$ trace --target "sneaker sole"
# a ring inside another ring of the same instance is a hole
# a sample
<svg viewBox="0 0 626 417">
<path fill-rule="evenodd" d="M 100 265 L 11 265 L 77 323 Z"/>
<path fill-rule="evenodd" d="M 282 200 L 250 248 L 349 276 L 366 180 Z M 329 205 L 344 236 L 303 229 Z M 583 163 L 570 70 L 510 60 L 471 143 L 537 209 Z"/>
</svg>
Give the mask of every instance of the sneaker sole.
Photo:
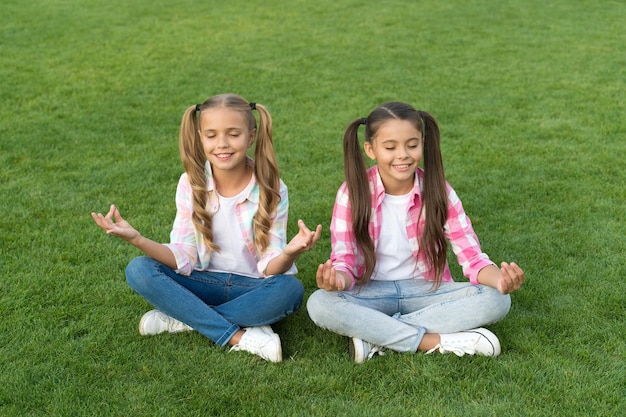
<svg viewBox="0 0 626 417">
<path fill-rule="evenodd" d="M 144 322 L 149 312 L 148 312 L 144 314 L 140 320 L 138 328 L 140 336 L 151 336 L 159 333 L 148 333 L 144 332 L 143 327 Z"/>
<path fill-rule="evenodd" d="M 349 351 L 351 359 L 357 364 L 361 364 L 365 362 L 365 358 L 361 358 L 361 361 L 357 360 L 357 354 L 360 354 L 360 356 L 364 356 L 362 350 L 358 349 L 355 343 L 359 343 L 362 345 L 363 342 L 359 339 L 355 338 L 350 338 L 349 347 Z M 359 341 L 355 342 L 355 339 Z"/>
</svg>

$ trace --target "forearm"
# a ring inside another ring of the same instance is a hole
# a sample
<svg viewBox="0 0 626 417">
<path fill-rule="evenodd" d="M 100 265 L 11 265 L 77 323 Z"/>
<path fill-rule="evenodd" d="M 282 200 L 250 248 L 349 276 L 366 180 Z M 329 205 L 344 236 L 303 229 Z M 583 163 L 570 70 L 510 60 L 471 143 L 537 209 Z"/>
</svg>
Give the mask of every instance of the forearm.
<svg viewBox="0 0 626 417">
<path fill-rule="evenodd" d="M 498 289 L 498 283 L 502 276 L 501 270 L 494 265 L 488 265 L 480 270 L 477 276 L 477 279 L 480 284 L 486 285 Z"/>
<path fill-rule="evenodd" d="M 295 261 L 298 256 L 288 255 L 283 252 L 282 253 L 273 258 L 269 261 L 265 270 L 265 276 L 278 275 L 284 273 L 289 270 Z"/>
<path fill-rule="evenodd" d="M 141 250 L 147 256 L 172 269 L 177 269 L 176 259 L 172 251 L 166 246 L 139 235 L 138 237 L 130 241 L 131 244 Z"/>
</svg>

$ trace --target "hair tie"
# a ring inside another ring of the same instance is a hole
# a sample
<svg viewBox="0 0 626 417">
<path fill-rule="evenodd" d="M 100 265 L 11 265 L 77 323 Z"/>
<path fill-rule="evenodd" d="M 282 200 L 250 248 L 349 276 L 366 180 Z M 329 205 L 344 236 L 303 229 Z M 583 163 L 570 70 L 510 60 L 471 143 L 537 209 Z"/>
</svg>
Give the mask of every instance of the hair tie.
<svg viewBox="0 0 626 417">
<path fill-rule="evenodd" d="M 201 108 L 201 104 L 196 104 L 196 106 L 195 111 L 198 112 L 199 112 Z"/>
<path fill-rule="evenodd" d="M 361 118 L 360 120 L 360 124 L 365 125 L 366 125 L 367 119 L 368 118 Z"/>
<path fill-rule="evenodd" d="M 417 110 L 417 112 L 420 124 L 422 136 L 423 136 L 424 139 L 426 135 L 426 130 L 425 121 L 423 116 L 423 112 L 421 110 Z"/>
<path fill-rule="evenodd" d="M 251 110 L 255 110 L 256 108 L 256 103 L 254 102 L 250 102 L 249 105 Z"/>
</svg>

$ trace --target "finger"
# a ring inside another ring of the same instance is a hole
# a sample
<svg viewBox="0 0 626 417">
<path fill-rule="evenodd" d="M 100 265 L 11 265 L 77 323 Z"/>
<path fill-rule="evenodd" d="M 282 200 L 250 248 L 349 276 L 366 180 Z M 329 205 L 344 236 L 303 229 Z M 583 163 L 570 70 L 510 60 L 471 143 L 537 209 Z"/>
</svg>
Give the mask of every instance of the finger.
<svg viewBox="0 0 626 417">
<path fill-rule="evenodd" d="M 345 286 L 344 280 L 342 278 L 342 274 L 337 273 L 336 269 L 332 266 L 332 262 L 328 261 L 326 265 L 327 275 L 328 280 L 326 282 L 326 290 L 331 291 L 344 290 Z"/>
<path fill-rule="evenodd" d="M 316 274 L 316 283 L 319 288 L 323 288 L 324 276 L 324 265 L 322 264 L 320 264 L 317 269 Z"/>
<path fill-rule="evenodd" d="M 110 220 L 113 218 L 116 208 L 114 205 L 111 205 L 109 210 L 105 216 L 103 217 Z"/>
<path fill-rule="evenodd" d="M 316 243 L 319 239 L 321 235 L 321 225 L 318 225 L 315 232 L 309 232 L 308 236 L 305 237 L 305 241 L 306 243 L 305 248 L 306 250 L 310 250 L 314 248 Z"/>
<path fill-rule="evenodd" d="M 328 290 L 329 272 L 328 266 L 327 263 L 323 263 L 325 264 L 321 264 L 318 268 L 319 272 L 319 279 L 317 279 L 317 283 L 319 288 L 323 289 Z"/>
<path fill-rule="evenodd" d="M 515 263 L 513 262 L 509 263 L 503 262 L 501 263 L 501 267 L 510 271 L 514 271 L 514 273 L 518 275 L 523 274 L 523 270 Z"/>
<path fill-rule="evenodd" d="M 92 213 L 92 216 L 97 224 L 99 224 L 97 225 L 104 228 L 107 226 L 108 222 L 106 217 L 101 213 Z"/>
<path fill-rule="evenodd" d="M 313 234 L 313 239 L 312 243 L 314 244 L 320 239 L 322 230 L 322 225 L 320 224 L 318 224 L 315 231 L 314 236 Z"/>
<path fill-rule="evenodd" d="M 514 264 L 510 264 L 502 263 L 501 271 L 502 271 L 501 287 L 504 294 L 512 293 L 520 288 L 524 280 L 523 272 L 518 266 Z"/>
<path fill-rule="evenodd" d="M 506 274 L 510 279 L 511 284 L 516 288 L 519 288 L 524 281 L 524 273 L 522 269 L 518 265 L 514 263 L 509 264 L 503 263 L 503 271 L 506 271 Z"/>
<path fill-rule="evenodd" d="M 298 221 L 298 225 L 301 232 L 302 232 L 306 235 L 309 235 L 311 232 L 309 228 L 306 225 L 303 220 L 299 219 Z"/>
<path fill-rule="evenodd" d="M 517 276 L 517 273 L 515 269 L 509 264 L 504 262 L 503 261 L 501 270 L 503 271 L 503 274 L 505 274 L 509 277 L 514 278 Z"/>
<path fill-rule="evenodd" d="M 102 217 L 103 217 L 101 213 L 98 213 L 92 212 L 91 215 L 93 219 L 97 225 L 98 226 L 102 228 L 103 226 L 102 221 Z"/>
<path fill-rule="evenodd" d="M 336 286 L 339 291 L 343 291 L 345 288 L 345 283 L 342 277 L 340 276 L 339 275 L 340 279 L 337 280 L 337 275 L 335 272 L 335 278 Z"/>
<path fill-rule="evenodd" d="M 507 276 L 503 276 L 502 279 L 502 285 L 503 293 L 506 294 L 510 293 L 513 286 L 513 283 L 511 282 L 511 278 Z"/>
<path fill-rule="evenodd" d="M 505 275 L 502 275 L 502 278 L 499 280 L 498 285 L 498 290 L 503 294 L 508 294 L 510 291 L 510 284 Z"/>
<path fill-rule="evenodd" d="M 117 222 L 123 221 L 123 219 L 120 212 L 118 208 L 114 206 L 112 206 L 114 211 L 113 212 L 116 223 Z"/>
<path fill-rule="evenodd" d="M 524 272 L 517 264 L 512 262 L 510 265 L 510 266 L 513 270 L 515 272 L 516 276 L 520 277 L 522 282 L 524 281 Z"/>
<path fill-rule="evenodd" d="M 334 271 L 330 260 L 327 260 L 324 265 L 324 286 L 327 290 L 328 289 L 332 288 L 333 285 Z"/>
<path fill-rule="evenodd" d="M 325 264 L 325 289 L 329 291 L 333 291 L 336 290 L 336 275 L 337 277 L 336 271 L 332 265 L 332 263 L 329 259 Z"/>
</svg>

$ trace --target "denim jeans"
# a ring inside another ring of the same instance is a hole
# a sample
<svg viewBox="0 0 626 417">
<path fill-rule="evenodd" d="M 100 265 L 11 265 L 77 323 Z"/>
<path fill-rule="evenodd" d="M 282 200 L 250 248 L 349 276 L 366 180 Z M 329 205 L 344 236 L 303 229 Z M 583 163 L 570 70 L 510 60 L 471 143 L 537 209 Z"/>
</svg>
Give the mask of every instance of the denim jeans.
<svg viewBox="0 0 626 417">
<path fill-rule="evenodd" d="M 126 269 L 126 275 L 129 285 L 157 309 L 174 318 L 181 321 L 223 347 L 241 327 L 259 326 L 275 323 L 298 309 L 302 303 L 304 288 L 298 279 L 291 275 L 278 275 L 266 278 L 253 278 L 227 273 L 220 273 L 205 271 L 195 271 L 189 276 L 179 275 L 166 266 L 148 257 L 141 256 L 132 260 Z"/>
<path fill-rule="evenodd" d="M 416 352 L 425 333 L 451 333 L 479 327 L 499 321 L 507 314 L 510 308 L 510 296 L 502 294 L 494 288 L 482 285 L 474 285 L 467 282 L 443 282 L 437 290 L 432 290 L 430 281 L 409 279 L 396 281 L 370 281 L 362 287 L 356 286 L 351 291 L 334 291 L 318 290 L 311 295 L 307 302 L 307 310 L 314 323 L 321 327 L 345 336 L 356 337 L 376 345 L 400 352 Z"/>
</svg>

